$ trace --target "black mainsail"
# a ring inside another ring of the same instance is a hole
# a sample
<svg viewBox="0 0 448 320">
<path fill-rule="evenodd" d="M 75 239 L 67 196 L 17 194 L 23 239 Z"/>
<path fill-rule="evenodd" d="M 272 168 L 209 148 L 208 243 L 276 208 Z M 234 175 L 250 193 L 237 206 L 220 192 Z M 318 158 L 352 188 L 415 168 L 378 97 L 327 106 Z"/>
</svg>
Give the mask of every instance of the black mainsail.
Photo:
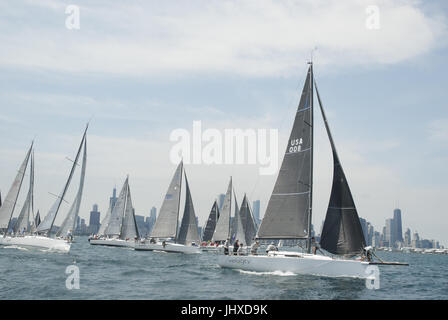
<svg viewBox="0 0 448 320">
<path fill-rule="evenodd" d="M 216 200 L 215 200 L 210 212 L 205 228 L 203 234 L 202 241 L 208 242 L 207 241 L 212 241 L 213 234 L 215 230 L 216 224 L 219 217 L 219 210 L 218 205 Z"/>
<path fill-rule="evenodd" d="M 277 180 L 270 198 L 265 215 L 258 232 L 258 238 L 263 239 L 305 239 L 309 238 L 311 218 L 312 199 L 313 149 L 313 84 L 312 65 L 310 65 L 296 114 L 292 130 L 280 170 L 278 174 Z"/>
<path fill-rule="evenodd" d="M 333 183 L 328 207 L 321 236 L 320 244 L 322 248 L 331 253 L 339 255 L 356 255 L 361 253 L 366 245 L 359 218 L 348 183 L 339 159 L 323 107 L 316 83 L 315 86 L 320 108 L 332 149 L 333 159 Z"/>
</svg>

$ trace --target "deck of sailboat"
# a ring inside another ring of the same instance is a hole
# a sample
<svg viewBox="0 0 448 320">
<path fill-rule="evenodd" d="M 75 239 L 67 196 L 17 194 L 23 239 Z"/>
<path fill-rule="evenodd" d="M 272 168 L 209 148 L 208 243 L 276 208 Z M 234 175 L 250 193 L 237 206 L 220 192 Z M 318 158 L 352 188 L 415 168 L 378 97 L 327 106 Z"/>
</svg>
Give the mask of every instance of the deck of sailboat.
<svg viewBox="0 0 448 320">
<path fill-rule="evenodd" d="M 52 238 L 38 235 L 25 235 L 23 236 L 12 236 L 0 237 L 0 245 L 10 246 L 14 245 L 19 246 L 35 248 L 41 248 L 46 249 L 63 252 L 70 252 L 71 243 L 63 239 Z"/>
<path fill-rule="evenodd" d="M 168 242 L 164 244 L 162 242 L 152 243 L 144 243 L 140 242 L 135 245 L 134 249 L 138 251 L 159 251 L 171 253 L 180 253 L 193 254 L 197 254 L 201 253 L 200 248 L 195 246 L 189 246 L 177 243 Z"/>
<path fill-rule="evenodd" d="M 135 244 L 135 240 L 112 239 L 90 239 L 89 241 L 91 245 L 114 246 L 112 247 L 127 247 L 134 248 Z"/>
</svg>

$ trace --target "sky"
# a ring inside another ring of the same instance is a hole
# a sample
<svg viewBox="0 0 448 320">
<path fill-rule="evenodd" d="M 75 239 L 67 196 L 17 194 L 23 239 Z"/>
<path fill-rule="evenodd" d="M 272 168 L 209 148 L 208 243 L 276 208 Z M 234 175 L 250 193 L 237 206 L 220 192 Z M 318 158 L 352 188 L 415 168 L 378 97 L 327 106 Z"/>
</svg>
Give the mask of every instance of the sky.
<svg viewBox="0 0 448 320">
<path fill-rule="evenodd" d="M 436 239 L 448 247 L 448 222 L 445 198 L 448 194 L 448 109 L 446 97 L 448 79 L 447 54 L 447 25 L 448 5 L 446 1 L 362 0 L 233 1 L 229 0 L 157 1 L 44 1 L 0 1 L 0 189 L 4 198 L 31 142 L 35 138 L 35 202 L 42 215 L 46 214 L 66 180 L 77 148 L 85 125 L 89 120 L 87 174 L 80 214 L 86 220 L 94 203 L 104 214 L 114 185 L 120 189 L 128 173 L 135 214 L 148 216 L 152 206 L 159 208 L 176 166 L 170 161 L 171 133 L 177 129 L 193 130 L 193 121 L 201 121 L 202 129 L 278 129 L 278 162 L 282 160 L 311 55 L 313 59 L 315 76 L 339 154 L 360 216 L 369 220 L 379 232 L 396 207 L 401 207 L 404 230 L 418 231 L 421 238 Z M 185 164 L 197 217 L 203 226 L 217 194 L 224 193 L 231 175 L 240 202 L 246 192 L 251 201 L 260 199 L 263 215 L 277 175 L 260 175 L 259 164 Z M 329 144 L 320 114 L 316 112 L 313 223 L 318 230 L 324 219 L 331 189 L 332 162 Z M 79 28 L 68 28 L 66 23 L 73 15 L 65 10 L 70 4 L 79 7 Z M 67 200 L 73 199 L 79 178 L 75 176 Z M 69 205 L 64 204 L 56 222 L 60 224 Z M 23 191 L 19 198 L 19 206 L 24 198 Z"/>
</svg>

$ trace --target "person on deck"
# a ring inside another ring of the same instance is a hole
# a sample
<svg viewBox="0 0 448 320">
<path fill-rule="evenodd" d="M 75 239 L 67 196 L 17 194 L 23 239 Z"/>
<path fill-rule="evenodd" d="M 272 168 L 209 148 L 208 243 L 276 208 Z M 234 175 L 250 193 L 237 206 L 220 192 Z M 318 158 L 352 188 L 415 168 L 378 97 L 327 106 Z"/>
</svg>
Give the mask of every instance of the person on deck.
<svg viewBox="0 0 448 320">
<path fill-rule="evenodd" d="M 252 244 L 251 249 L 251 254 L 253 255 L 257 255 L 257 251 L 259 247 L 260 246 L 259 241 L 256 241 Z"/>
<path fill-rule="evenodd" d="M 238 239 L 237 239 L 234 244 L 233 247 L 233 254 L 236 255 L 237 255 L 237 254 L 239 247 L 239 243 Z"/>
</svg>

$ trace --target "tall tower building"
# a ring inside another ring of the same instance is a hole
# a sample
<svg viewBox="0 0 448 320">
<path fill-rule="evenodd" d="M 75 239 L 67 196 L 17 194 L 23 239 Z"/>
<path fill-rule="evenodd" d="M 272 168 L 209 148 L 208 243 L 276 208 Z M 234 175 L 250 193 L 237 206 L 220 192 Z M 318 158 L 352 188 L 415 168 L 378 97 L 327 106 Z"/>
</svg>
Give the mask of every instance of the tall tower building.
<svg viewBox="0 0 448 320">
<path fill-rule="evenodd" d="M 366 220 L 360 217 L 361 218 L 359 218 L 363 233 L 366 244 L 368 241 L 367 232 L 368 234 L 367 222 Z"/>
<path fill-rule="evenodd" d="M 387 243 L 389 247 L 393 247 L 395 243 L 395 232 L 394 219 L 388 219 L 386 220 L 385 233 L 385 240 Z"/>
<path fill-rule="evenodd" d="M 401 211 L 401 210 L 397 208 L 397 209 L 394 210 L 394 224 L 395 230 L 394 229 L 395 236 L 394 234 L 395 241 L 398 241 L 403 242 L 402 228 Z"/>
<path fill-rule="evenodd" d="M 117 200 L 116 192 L 116 188 L 114 187 L 113 191 L 113 195 L 114 196 L 110 197 L 110 204 L 111 208 L 113 208 Z"/>
<path fill-rule="evenodd" d="M 98 210 L 98 205 L 94 203 L 92 211 L 90 212 L 89 225 L 89 233 L 92 234 L 97 234 L 98 231 L 100 227 L 100 213 Z"/>
</svg>

